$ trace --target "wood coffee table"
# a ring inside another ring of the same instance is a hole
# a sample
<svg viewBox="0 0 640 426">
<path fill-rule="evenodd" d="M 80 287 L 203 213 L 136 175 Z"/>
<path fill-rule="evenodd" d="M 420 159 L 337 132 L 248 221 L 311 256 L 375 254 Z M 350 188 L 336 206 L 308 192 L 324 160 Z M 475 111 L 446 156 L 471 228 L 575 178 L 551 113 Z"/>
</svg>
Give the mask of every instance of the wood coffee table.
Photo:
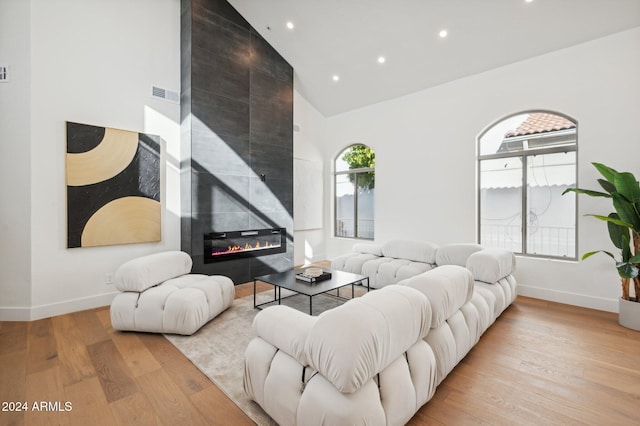
<svg viewBox="0 0 640 426">
<path fill-rule="evenodd" d="M 301 294 L 309 297 L 309 314 L 312 315 L 313 306 L 312 301 L 314 296 L 336 290 L 336 295 L 330 295 L 333 297 L 344 300 L 349 300 L 349 298 L 341 297 L 339 293 L 340 288 L 351 285 L 351 298 L 355 297 L 354 290 L 354 285 L 359 284 L 364 285 L 365 280 L 367 292 L 370 290 L 368 277 L 347 272 L 323 269 L 323 270 L 332 274 L 332 278 L 315 283 L 311 283 L 296 279 L 296 274 L 303 270 L 294 270 L 289 271 L 260 276 L 254 278 L 254 308 L 261 309 L 262 306 L 276 303 L 281 304 L 281 300 Z M 274 299 L 270 301 L 258 304 L 256 300 L 256 283 L 260 281 L 274 286 Z M 281 295 L 282 288 L 292 291 L 297 294 L 282 297 Z"/>
</svg>

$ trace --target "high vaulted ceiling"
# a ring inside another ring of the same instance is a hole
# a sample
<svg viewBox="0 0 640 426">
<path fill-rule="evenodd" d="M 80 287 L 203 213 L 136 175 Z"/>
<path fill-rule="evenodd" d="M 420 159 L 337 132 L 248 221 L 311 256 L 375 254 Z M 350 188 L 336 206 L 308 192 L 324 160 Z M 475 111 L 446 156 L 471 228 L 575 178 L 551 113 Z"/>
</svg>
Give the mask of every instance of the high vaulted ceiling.
<svg viewBox="0 0 640 426">
<path fill-rule="evenodd" d="M 640 0 L 324 0 L 228 0 L 269 43 L 294 67 L 296 89 L 326 117 L 403 95 L 611 34 L 640 26 Z M 449 32 L 445 38 L 438 37 L 441 30 Z M 286 28 L 287 21 L 293 23 L 294 29 Z M 382 64 L 378 63 L 380 55 L 387 60 Z M 339 81 L 333 81 L 333 75 L 339 76 Z"/>
</svg>

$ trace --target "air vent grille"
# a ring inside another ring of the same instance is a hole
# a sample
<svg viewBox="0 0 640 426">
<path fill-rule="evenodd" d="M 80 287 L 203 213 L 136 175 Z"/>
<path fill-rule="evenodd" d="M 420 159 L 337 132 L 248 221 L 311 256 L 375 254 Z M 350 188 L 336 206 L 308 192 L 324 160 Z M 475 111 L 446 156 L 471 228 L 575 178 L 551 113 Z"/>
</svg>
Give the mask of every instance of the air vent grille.
<svg viewBox="0 0 640 426">
<path fill-rule="evenodd" d="M 180 97 L 178 92 L 173 91 L 169 90 L 156 86 L 152 86 L 152 97 L 160 99 L 174 103 L 180 103 Z"/>
<path fill-rule="evenodd" d="M 9 79 L 8 68 L 7 66 L 0 66 L 0 83 L 3 82 L 8 82 Z"/>
</svg>

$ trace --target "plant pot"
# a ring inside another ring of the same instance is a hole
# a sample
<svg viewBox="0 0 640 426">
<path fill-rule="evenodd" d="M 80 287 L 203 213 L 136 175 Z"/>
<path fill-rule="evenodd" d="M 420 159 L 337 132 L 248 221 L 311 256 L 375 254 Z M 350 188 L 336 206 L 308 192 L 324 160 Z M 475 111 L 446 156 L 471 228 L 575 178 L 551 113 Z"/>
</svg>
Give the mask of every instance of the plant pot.
<svg viewBox="0 0 640 426">
<path fill-rule="evenodd" d="M 633 330 L 640 331 L 640 302 L 636 302 L 627 300 L 620 298 L 619 301 L 619 324 L 625 327 Z"/>
</svg>

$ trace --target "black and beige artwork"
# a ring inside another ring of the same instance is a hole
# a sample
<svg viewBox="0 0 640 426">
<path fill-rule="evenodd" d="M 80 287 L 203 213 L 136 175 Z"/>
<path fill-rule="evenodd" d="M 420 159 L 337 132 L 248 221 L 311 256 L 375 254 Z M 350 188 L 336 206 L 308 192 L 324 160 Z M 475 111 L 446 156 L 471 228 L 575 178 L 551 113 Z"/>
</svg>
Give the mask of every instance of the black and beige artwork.
<svg viewBox="0 0 640 426">
<path fill-rule="evenodd" d="M 67 248 L 73 248 L 161 241 L 160 165 L 160 137 L 131 131 L 95 126 L 71 122 L 66 122 L 67 143 L 66 164 L 68 238 Z"/>
</svg>

